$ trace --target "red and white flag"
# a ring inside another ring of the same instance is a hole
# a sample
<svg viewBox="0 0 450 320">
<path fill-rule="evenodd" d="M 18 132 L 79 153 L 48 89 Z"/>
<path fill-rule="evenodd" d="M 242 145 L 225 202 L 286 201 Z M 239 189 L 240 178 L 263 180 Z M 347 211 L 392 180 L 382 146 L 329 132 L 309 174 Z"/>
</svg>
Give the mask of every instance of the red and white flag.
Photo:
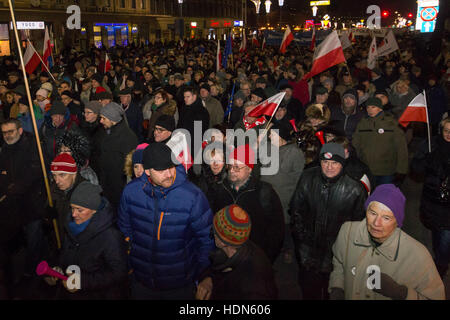
<svg viewBox="0 0 450 320">
<path fill-rule="evenodd" d="M 259 46 L 259 41 L 258 41 L 256 33 L 254 33 L 252 39 L 252 45 L 255 46 Z"/>
<path fill-rule="evenodd" d="M 180 131 L 173 133 L 170 139 L 166 144 L 172 151 L 176 157 L 177 161 L 181 163 L 184 167 L 186 172 L 191 168 L 193 164 L 193 160 L 189 150 L 190 150 L 187 141 L 186 137 L 184 133 Z"/>
<path fill-rule="evenodd" d="M 39 57 L 37 53 L 34 49 L 29 43 L 23 57 L 24 61 L 25 69 L 28 74 L 30 74 L 34 72 L 41 62 Z"/>
<path fill-rule="evenodd" d="M 262 102 L 253 109 L 248 115 L 248 116 L 253 117 L 259 117 L 263 115 L 267 115 L 272 117 L 275 113 L 283 99 L 285 94 L 285 92 L 281 92 L 277 94 Z"/>
<path fill-rule="evenodd" d="M 341 33 L 340 39 L 343 50 L 352 46 L 352 45 L 348 32 L 345 31 Z"/>
<path fill-rule="evenodd" d="M 110 60 L 107 53 L 105 53 L 105 58 L 104 69 L 104 73 L 106 73 L 110 70 L 111 70 L 112 67 L 111 66 Z"/>
<path fill-rule="evenodd" d="M 376 62 L 378 55 L 376 41 L 376 37 L 373 37 L 369 50 L 367 62 L 367 67 L 372 70 L 373 69 L 376 67 Z"/>
<path fill-rule="evenodd" d="M 315 28 L 313 28 L 312 36 L 311 40 L 310 51 L 314 51 L 315 49 L 316 37 Z"/>
<path fill-rule="evenodd" d="M 410 122 L 421 122 L 428 123 L 428 118 L 427 105 L 425 95 L 425 91 L 416 96 L 409 104 L 399 119 L 400 125 L 407 127 Z"/>
<path fill-rule="evenodd" d="M 380 44 L 378 48 L 378 53 L 380 57 L 385 56 L 398 50 L 399 50 L 399 47 L 394 34 L 392 30 L 390 30 L 384 38 Z"/>
<path fill-rule="evenodd" d="M 45 28 L 45 33 L 43 51 L 43 58 L 42 56 L 43 61 L 47 67 L 48 68 L 50 69 L 53 65 L 52 56 L 52 52 L 50 39 L 47 26 Z M 44 71 L 46 70 L 44 66 L 42 66 L 42 70 Z"/>
<path fill-rule="evenodd" d="M 284 34 L 282 42 L 280 48 L 280 52 L 284 54 L 286 51 L 287 46 L 294 40 L 294 36 L 289 26 L 287 26 L 287 28 Z"/>
<path fill-rule="evenodd" d="M 336 65 L 346 61 L 340 40 L 336 31 L 334 31 L 316 48 L 314 56 L 313 64 L 310 72 L 304 76 L 305 81 L 306 80 Z"/>
<path fill-rule="evenodd" d="M 266 39 L 267 38 L 263 37 L 262 44 L 262 50 L 265 48 L 266 44 Z"/>
<path fill-rule="evenodd" d="M 247 48 L 246 33 L 244 29 L 242 37 L 241 44 L 239 51 L 239 52 L 243 52 L 247 50 Z"/>
</svg>

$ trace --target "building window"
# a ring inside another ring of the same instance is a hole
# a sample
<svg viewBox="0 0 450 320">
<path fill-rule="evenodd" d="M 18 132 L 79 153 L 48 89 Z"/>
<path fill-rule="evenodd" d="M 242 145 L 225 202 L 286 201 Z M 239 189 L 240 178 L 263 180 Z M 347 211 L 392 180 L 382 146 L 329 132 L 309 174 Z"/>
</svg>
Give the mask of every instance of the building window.
<svg viewBox="0 0 450 320">
<path fill-rule="evenodd" d="M 134 9 L 136 9 L 136 0 L 131 0 L 131 7 Z"/>
<path fill-rule="evenodd" d="M 142 0 L 141 3 L 141 7 L 142 9 L 146 9 L 146 0 Z"/>
<path fill-rule="evenodd" d="M 120 0 L 120 6 L 121 8 L 125 8 L 125 0 Z"/>
</svg>

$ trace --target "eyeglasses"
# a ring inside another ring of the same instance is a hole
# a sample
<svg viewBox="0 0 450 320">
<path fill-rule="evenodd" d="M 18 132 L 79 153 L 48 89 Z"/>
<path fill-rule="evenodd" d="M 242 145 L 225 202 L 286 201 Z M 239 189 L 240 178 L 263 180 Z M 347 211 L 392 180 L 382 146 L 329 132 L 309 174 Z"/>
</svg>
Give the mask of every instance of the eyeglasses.
<svg viewBox="0 0 450 320">
<path fill-rule="evenodd" d="M 2 130 L 2 134 L 6 136 L 6 135 L 10 135 L 14 133 L 17 129 L 11 129 L 13 130 L 3 131 Z"/>
<path fill-rule="evenodd" d="M 245 165 L 240 167 L 236 165 L 227 165 L 227 169 L 230 171 L 240 172 L 242 169 L 246 167 Z"/>
</svg>

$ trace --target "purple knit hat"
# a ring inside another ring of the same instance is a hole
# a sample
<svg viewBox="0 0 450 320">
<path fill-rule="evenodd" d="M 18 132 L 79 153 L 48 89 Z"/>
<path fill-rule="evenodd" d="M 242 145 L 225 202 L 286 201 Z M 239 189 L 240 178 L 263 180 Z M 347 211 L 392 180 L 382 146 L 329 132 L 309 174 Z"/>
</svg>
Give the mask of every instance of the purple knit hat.
<svg viewBox="0 0 450 320">
<path fill-rule="evenodd" d="M 402 192 L 393 184 L 382 184 L 377 187 L 374 191 L 367 199 L 365 203 L 365 208 L 367 211 L 367 208 L 372 201 L 376 201 L 381 203 L 388 207 L 393 213 L 397 221 L 397 225 L 401 228 L 403 223 L 405 211 L 405 202 L 406 200 Z"/>
</svg>

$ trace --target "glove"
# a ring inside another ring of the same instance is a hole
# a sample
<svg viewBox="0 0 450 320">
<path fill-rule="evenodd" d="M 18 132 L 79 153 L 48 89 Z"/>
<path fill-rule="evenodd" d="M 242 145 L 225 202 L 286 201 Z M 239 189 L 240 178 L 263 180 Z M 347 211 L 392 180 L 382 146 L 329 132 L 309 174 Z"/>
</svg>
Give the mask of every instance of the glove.
<svg viewBox="0 0 450 320">
<path fill-rule="evenodd" d="M 345 300 L 345 296 L 344 291 L 342 288 L 331 288 L 331 291 L 329 296 L 330 300 Z"/>
<path fill-rule="evenodd" d="M 379 289 L 373 289 L 373 291 L 384 296 L 391 298 L 394 300 L 405 300 L 407 296 L 408 290 L 407 286 L 401 285 L 399 284 L 388 275 L 384 273 L 381 273 L 380 278 L 380 282 L 381 288 Z"/>
</svg>

